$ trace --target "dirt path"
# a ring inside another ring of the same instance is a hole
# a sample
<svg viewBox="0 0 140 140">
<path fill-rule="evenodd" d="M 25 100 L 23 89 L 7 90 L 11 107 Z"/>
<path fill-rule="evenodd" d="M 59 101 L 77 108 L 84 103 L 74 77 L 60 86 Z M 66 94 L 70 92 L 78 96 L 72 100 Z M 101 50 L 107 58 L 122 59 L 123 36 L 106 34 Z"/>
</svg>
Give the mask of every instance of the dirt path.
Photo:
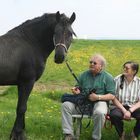
<svg viewBox="0 0 140 140">
<path fill-rule="evenodd" d="M 61 85 L 55 84 L 49 84 L 39 83 L 35 83 L 33 90 L 33 91 L 42 92 L 55 91 L 56 90 L 65 91 L 67 91 L 65 92 L 70 91 L 71 87 L 70 85 L 62 84 Z M 6 90 L 11 86 L 0 86 L 0 94 L 3 94 L 5 90 Z"/>
<path fill-rule="evenodd" d="M 34 86 L 33 90 L 36 91 L 40 92 L 44 92 L 47 91 L 45 92 L 49 91 L 60 90 L 69 91 L 71 88 L 71 86 L 65 84 L 61 85 L 55 84 L 48 84 L 40 83 L 36 83 Z"/>
</svg>

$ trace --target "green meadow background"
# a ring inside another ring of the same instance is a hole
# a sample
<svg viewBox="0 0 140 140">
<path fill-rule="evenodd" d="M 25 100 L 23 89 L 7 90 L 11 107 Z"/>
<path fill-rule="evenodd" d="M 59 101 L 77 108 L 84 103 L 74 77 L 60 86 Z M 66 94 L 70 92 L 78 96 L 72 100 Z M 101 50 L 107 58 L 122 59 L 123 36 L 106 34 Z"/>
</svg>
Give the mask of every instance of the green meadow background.
<svg viewBox="0 0 140 140">
<path fill-rule="evenodd" d="M 57 65 L 53 61 L 53 57 L 54 51 L 48 59 L 46 64 L 46 68 L 42 76 L 36 83 L 29 98 L 28 103 L 28 108 L 26 114 L 26 132 L 28 140 L 63 140 L 62 128 L 61 127 L 61 104 L 60 100 L 61 96 L 64 92 L 70 92 L 70 88 L 75 84 L 75 80 L 67 68 L 65 63 Z M 107 61 L 107 65 L 106 70 L 111 73 L 114 77 L 122 72 L 122 66 L 124 62 L 131 60 L 138 62 L 140 65 L 140 40 L 81 40 L 75 39 L 72 44 L 67 57 L 68 62 L 74 72 L 77 76 L 83 71 L 88 69 L 89 64 L 89 60 L 92 55 L 96 53 L 99 53 L 105 57 Z M 0 140 L 8 140 L 9 138 L 10 132 L 14 123 L 16 111 L 17 97 L 17 88 L 14 86 L 7 86 L 5 87 L 0 87 Z M 93 126 L 92 124 L 86 129 L 85 127 L 89 120 L 85 119 L 83 121 L 83 126 L 81 134 L 80 140 L 90 140 Z M 110 129 L 103 129 L 102 140 L 119 140 L 114 128 Z M 127 134 L 127 140 L 129 140 L 129 136 L 134 125 L 135 124 L 135 120 L 130 122 L 125 122 L 125 130 Z M 140 74 L 138 72 L 138 77 Z"/>
</svg>

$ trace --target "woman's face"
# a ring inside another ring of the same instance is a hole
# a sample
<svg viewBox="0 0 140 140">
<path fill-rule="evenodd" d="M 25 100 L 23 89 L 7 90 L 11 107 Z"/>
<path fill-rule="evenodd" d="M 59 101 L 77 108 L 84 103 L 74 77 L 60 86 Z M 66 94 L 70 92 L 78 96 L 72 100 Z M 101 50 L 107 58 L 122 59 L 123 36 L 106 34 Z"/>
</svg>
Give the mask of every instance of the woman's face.
<svg viewBox="0 0 140 140">
<path fill-rule="evenodd" d="M 132 69 L 132 64 L 125 64 L 123 68 L 123 74 L 126 76 L 134 76 L 136 72 L 137 71 Z"/>
</svg>

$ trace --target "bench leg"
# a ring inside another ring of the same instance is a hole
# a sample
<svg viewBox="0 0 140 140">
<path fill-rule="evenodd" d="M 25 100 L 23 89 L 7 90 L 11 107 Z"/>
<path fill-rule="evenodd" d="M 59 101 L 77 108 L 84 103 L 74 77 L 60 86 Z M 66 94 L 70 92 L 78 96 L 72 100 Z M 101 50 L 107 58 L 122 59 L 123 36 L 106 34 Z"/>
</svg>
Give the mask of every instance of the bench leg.
<svg viewBox="0 0 140 140">
<path fill-rule="evenodd" d="M 79 118 L 75 118 L 76 123 L 75 121 L 76 125 L 75 135 L 76 139 L 77 140 L 79 140 L 81 129 L 81 119 Z"/>
</svg>

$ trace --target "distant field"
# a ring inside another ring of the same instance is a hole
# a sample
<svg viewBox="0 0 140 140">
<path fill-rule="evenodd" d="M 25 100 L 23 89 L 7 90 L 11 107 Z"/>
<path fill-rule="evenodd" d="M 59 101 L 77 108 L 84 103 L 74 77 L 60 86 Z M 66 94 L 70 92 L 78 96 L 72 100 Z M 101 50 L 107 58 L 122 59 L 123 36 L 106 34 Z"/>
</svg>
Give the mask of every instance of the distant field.
<svg viewBox="0 0 140 140">
<path fill-rule="evenodd" d="M 114 76 L 119 75 L 122 70 L 122 65 L 125 61 L 132 60 L 137 61 L 140 65 L 140 40 L 136 41 L 134 40 L 125 40 L 127 41 L 119 40 L 113 40 L 109 41 L 109 40 L 102 41 L 96 40 L 74 40 L 74 41 L 69 51 L 68 56 L 68 61 L 75 74 L 78 75 L 83 71 L 87 69 L 88 69 L 88 65 L 89 59 L 94 53 L 99 53 L 105 57 L 108 63 L 107 67 L 107 71 L 108 71 Z M 47 64 L 47 66 L 43 75 L 39 81 L 39 82 L 44 83 L 52 83 L 58 85 L 62 85 L 66 86 L 69 85 L 73 85 L 75 81 L 65 64 L 65 63 L 58 65 L 53 62 L 53 53 L 49 58 Z"/>
<path fill-rule="evenodd" d="M 53 62 L 53 52 L 48 60 L 46 69 L 45 69 L 44 73 L 40 79 L 35 85 L 31 95 L 28 102 L 28 109 L 26 113 L 26 124 L 27 140 L 63 140 L 61 125 L 61 105 L 60 98 L 63 93 L 70 91 L 70 87 L 76 82 L 73 77 L 67 68 L 65 63 L 58 65 Z M 118 75 L 122 70 L 122 65 L 125 61 L 132 60 L 137 61 L 140 65 L 140 41 L 129 41 L 131 40 L 125 41 L 113 41 L 83 40 L 74 40 L 74 41 L 68 54 L 68 61 L 75 74 L 78 75 L 85 70 L 88 69 L 88 65 L 89 59 L 93 53 L 100 53 L 106 58 L 108 63 L 107 67 L 107 71 L 108 71 L 114 76 Z M 17 92 L 16 87 L 6 87 L 7 90 L 3 87 L 0 88 L 0 93 L 5 93 L 0 95 L 0 140 L 9 140 L 9 135 L 11 130 L 15 119 L 17 99 Z M 118 140 L 118 137 L 113 127 L 112 129 L 103 129 L 103 133 L 102 140 Z M 88 140 L 91 138 L 92 128 L 92 123 L 87 130 L 85 127 L 89 120 L 85 120 L 84 122 L 80 140 Z M 130 122 L 125 122 L 125 129 L 128 135 L 129 135 L 134 125 L 135 121 Z"/>
</svg>

